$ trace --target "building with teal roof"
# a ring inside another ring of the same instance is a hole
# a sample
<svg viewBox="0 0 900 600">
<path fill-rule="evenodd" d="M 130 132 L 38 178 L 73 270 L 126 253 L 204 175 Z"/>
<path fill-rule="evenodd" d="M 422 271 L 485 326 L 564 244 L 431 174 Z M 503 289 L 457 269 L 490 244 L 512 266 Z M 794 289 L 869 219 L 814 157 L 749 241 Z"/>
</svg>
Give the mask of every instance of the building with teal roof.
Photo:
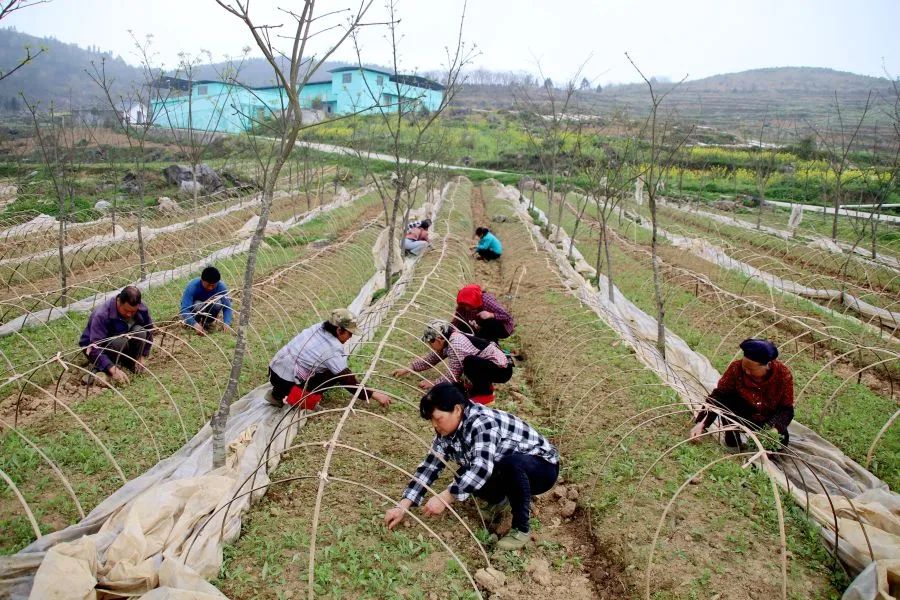
<svg viewBox="0 0 900 600">
<path fill-rule="evenodd" d="M 259 129 L 264 130 L 264 123 L 279 116 L 287 104 L 287 98 L 281 86 L 251 87 L 220 81 L 189 81 L 167 78 L 164 84 L 171 93 L 150 104 L 155 126 L 236 133 Z M 412 75 L 394 75 L 387 71 L 367 67 L 351 66 L 329 70 L 330 77 L 306 84 L 299 92 L 301 108 L 319 111 L 327 115 L 373 114 L 380 111 L 396 112 L 400 106 L 431 111 L 437 110 L 443 101 L 444 87 L 428 78 Z"/>
</svg>

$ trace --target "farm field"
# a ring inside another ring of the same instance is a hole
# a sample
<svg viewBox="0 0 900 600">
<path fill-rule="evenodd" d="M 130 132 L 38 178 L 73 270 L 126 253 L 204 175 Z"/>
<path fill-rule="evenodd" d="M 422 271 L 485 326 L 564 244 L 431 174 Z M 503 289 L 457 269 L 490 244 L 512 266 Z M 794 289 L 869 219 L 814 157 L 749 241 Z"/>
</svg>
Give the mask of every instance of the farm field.
<svg viewBox="0 0 900 600">
<path fill-rule="evenodd" d="M 0 600 L 887 600 L 900 597 L 900 104 L 893 5 L 834 14 L 835 7 L 779 6 L 777 16 L 709 1 L 701 10 L 652 0 L 641 10 L 574 2 L 564 10 L 525 0 L 512 12 L 494 3 L 294 2 L 132 3 L 125 12 L 44 0 L 12 0 L 0 4 L 0 580 Z M 845 46 L 840 67 L 782 65 L 829 61 Z M 702 9 L 703 35 L 671 37 L 694 26 Z M 738 39 L 758 40 L 755 52 L 742 54 Z M 164 15 L 166 32 L 147 31 Z"/>
</svg>

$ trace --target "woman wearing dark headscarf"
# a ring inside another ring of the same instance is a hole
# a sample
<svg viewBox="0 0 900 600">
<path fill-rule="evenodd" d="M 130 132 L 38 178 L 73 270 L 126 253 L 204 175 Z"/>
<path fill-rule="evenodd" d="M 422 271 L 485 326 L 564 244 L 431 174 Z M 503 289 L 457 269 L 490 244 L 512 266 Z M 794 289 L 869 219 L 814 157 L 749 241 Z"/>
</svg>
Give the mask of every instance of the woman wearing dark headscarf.
<svg viewBox="0 0 900 600">
<path fill-rule="evenodd" d="M 722 412 L 721 421 L 724 426 L 738 422 L 754 430 L 770 428 L 776 430 L 785 446 L 789 440 L 788 426 L 794 416 L 793 381 L 790 369 L 778 359 L 778 348 L 769 340 L 751 338 L 744 341 L 739 345 L 744 354 L 743 358 L 732 362 L 723 374 L 708 400 L 710 405 Z M 690 439 L 698 438 L 719 415 L 716 411 L 704 408 L 700 411 L 690 432 Z M 740 439 L 737 431 L 726 431 L 725 444 L 732 447 L 738 446 Z"/>
</svg>

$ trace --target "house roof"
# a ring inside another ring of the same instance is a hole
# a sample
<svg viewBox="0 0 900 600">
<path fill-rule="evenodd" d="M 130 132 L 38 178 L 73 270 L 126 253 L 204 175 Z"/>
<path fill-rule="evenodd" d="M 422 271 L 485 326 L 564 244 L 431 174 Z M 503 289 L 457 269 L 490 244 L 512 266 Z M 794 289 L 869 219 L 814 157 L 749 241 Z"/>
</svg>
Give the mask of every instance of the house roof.
<svg viewBox="0 0 900 600">
<path fill-rule="evenodd" d="M 359 71 L 363 70 L 386 75 L 394 82 L 417 87 L 441 91 L 445 89 L 444 86 L 427 78 L 415 75 L 405 75 L 399 74 L 395 76 L 392 72 L 377 68 L 370 67 L 349 66 L 332 69 L 328 72 L 333 73 L 352 71 Z"/>
<path fill-rule="evenodd" d="M 370 67 L 349 66 L 332 69 L 326 72 L 318 71 L 312 75 L 306 85 L 317 85 L 331 82 L 331 73 L 335 73 L 364 70 L 388 76 L 391 81 L 405 85 L 440 91 L 446 89 L 442 85 L 427 78 L 415 75 L 394 75 L 390 72 L 382 69 Z M 247 89 L 261 91 L 278 89 L 283 86 L 277 85 L 261 86 L 257 87 L 243 86 L 239 83 L 214 80 L 192 80 L 167 76 L 160 76 L 155 83 L 155 87 L 186 91 L 197 85 L 204 85 L 219 84 L 228 86 L 243 87 Z"/>
</svg>

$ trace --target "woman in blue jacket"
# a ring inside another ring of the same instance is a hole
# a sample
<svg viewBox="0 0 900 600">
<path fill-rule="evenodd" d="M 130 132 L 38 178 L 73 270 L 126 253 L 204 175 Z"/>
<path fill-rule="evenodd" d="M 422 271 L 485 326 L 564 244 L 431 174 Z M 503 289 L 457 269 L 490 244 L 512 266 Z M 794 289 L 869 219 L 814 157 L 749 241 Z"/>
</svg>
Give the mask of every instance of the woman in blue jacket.
<svg viewBox="0 0 900 600">
<path fill-rule="evenodd" d="M 502 245 L 498 238 L 485 227 L 477 227 L 474 234 L 480 239 L 475 248 L 475 258 L 481 260 L 494 260 L 498 258 L 502 255 Z"/>
</svg>

